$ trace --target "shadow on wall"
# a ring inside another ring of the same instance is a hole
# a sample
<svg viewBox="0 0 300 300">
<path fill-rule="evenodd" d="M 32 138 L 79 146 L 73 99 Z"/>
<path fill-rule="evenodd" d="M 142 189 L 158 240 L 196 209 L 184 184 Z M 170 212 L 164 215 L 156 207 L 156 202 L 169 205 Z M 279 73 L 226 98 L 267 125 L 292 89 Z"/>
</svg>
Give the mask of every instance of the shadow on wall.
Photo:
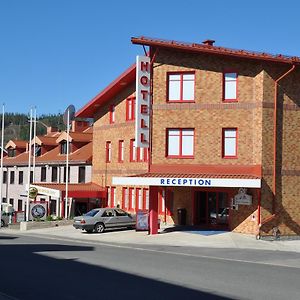
<svg viewBox="0 0 300 300">
<path fill-rule="evenodd" d="M 200 299 L 229 300 L 229 298 L 187 288 L 118 271 L 76 261 L 82 251 L 93 251 L 94 247 L 85 247 L 50 244 L 15 244 L 13 245 L 1 245 L 0 252 L 0 256 L 7 258 L 1 262 L 1 270 L 6 270 L 0 274 L 1 284 L 1 292 L 17 299 L 28 300 L 34 299 L 38 297 L 45 300 L 54 298 L 61 299 L 99 299 L 103 298 L 108 299 L 176 299 Z M 58 259 L 47 256 L 47 252 L 58 252 L 56 251 L 71 252 L 74 258 L 70 259 Z"/>
<path fill-rule="evenodd" d="M 283 166 L 283 136 L 284 128 L 283 124 L 284 120 L 284 94 L 289 96 L 297 106 L 300 106 L 300 98 L 296 99 L 300 94 L 300 89 L 296 90 L 296 92 L 289 92 L 289 88 L 284 86 L 283 87 L 279 85 L 278 87 L 277 126 L 276 130 L 277 134 L 276 155 L 276 199 L 274 208 L 272 204 L 273 201 L 272 196 L 273 195 L 272 188 L 266 181 L 262 180 L 262 187 L 264 190 L 264 194 L 270 195 L 262 199 L 262 208 L 266 210 L 269 214 L 269 215 L 262 218 L 262 226 L 261 228 L 262 234 L 271 234 L 274 227 L 278 227 L 281 233 L 285 235 L 300 235 L 300 224 L 295 221 L 295 217 L 297 213 L 300 214 L 300 207 L 295 206 L 295 210 L 290 209 L 290 212 L 294 212 L 294 216 L 290 215 L 286 208 L 287 205 L 291 206 L 292 201 L 287 198 L 283 199 L 283 182 L 282 169 L 286 166 Z M 296 86 L 292 85 L 290 89 L 294 90 Z M 292 189 L 292 185 L 287 188 Z M 273 156 L 273 153 L 268 154 Z M 284 84 L 284 78 L 282 82 Z M 264 218 L 266 222 L 264 224 Z M 273 215 L 273 217 L 269 216 Z"/>
</svg>

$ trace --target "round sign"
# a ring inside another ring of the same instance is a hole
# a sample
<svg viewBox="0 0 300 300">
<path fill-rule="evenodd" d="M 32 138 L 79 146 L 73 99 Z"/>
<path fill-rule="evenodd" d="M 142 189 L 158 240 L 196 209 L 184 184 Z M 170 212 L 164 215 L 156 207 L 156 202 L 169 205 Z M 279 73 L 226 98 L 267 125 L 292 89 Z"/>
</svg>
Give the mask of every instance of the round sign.
<svg viewBox="0 0 300 300">
<path fill-rule="evenodd" d="M 29 190 L 29 198 L 33 198 L 32 199 L 36 198 L 36 197 L 38 193 L 38 189 L 35 187 L 30 187 Z"/>
<path fill-rule="evenodd" d="M 41 218 L 45 216 L 46 212 L 46 210 L 44 206 L 39 204 L 32 206 L 31 213 L 33 218 Z"/>
</svg>

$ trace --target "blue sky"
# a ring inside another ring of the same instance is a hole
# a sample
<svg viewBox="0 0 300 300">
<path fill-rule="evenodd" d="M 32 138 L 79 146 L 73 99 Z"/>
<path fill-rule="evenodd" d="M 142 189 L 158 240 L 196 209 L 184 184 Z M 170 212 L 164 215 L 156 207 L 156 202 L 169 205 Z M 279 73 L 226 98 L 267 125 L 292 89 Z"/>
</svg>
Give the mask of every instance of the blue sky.
<svg viewBox="0 0 300 300">
<path fill-rule="evenodd" d="M 143 53 L 142 47 L 130 43 L 131 36 L 146 36 L 190 42 L 201 42 L 208 38 L 216 40 L 216 45 L 234 48 L 269 52 L 300 56 L 299 19 L 300 1 L 256 0 L 249 1 L 237 0 L 212 0 L 208 1 L 194 0 L 177 1 L 173 0 L 132 1 L 73 0 L 0 0 L 0 101 L 5 103 L 6 111 L 28 113 L 31 106 L 36 106 L 38 115 L 63 112 L 69 104 L 74 104 L 77 111 L 135 61 L 135 55 Z"/>
</svg>

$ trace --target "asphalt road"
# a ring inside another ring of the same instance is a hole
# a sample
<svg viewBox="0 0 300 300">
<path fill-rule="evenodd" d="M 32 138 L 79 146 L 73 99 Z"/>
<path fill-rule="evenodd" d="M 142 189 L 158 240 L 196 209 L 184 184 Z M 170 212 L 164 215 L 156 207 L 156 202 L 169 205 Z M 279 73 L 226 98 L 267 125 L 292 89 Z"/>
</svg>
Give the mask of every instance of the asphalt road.
<svg viewBox="0 0 300 300">
<path fill-rule="evenodd" d="M 212 249 L 187 247 L 122 245 L 109 245 L 93 243 L 83 243 L 52 238 L 23 236 L 14 236 L 0 233 L 0 299 L 46 299 L 160 299 L 273 299 L 300 299 L 300 254 L 291 252 L 268 251 L 258 250 Z"/>
</svg>

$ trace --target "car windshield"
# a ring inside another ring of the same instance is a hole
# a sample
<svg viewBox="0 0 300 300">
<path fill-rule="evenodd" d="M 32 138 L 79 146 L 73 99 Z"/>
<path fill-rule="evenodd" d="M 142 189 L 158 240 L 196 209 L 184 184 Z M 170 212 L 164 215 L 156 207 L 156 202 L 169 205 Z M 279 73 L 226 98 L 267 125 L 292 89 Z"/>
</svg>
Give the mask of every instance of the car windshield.
<svg viewBox="0 0 300 300">
<path fill-rule="evenodd" d="M 88 216 L 93 217 L 100 211 L 96 209 L 94 209 L 90 211 L 85 214 L 84 215 L 84 216 Z"/>
</svg>

